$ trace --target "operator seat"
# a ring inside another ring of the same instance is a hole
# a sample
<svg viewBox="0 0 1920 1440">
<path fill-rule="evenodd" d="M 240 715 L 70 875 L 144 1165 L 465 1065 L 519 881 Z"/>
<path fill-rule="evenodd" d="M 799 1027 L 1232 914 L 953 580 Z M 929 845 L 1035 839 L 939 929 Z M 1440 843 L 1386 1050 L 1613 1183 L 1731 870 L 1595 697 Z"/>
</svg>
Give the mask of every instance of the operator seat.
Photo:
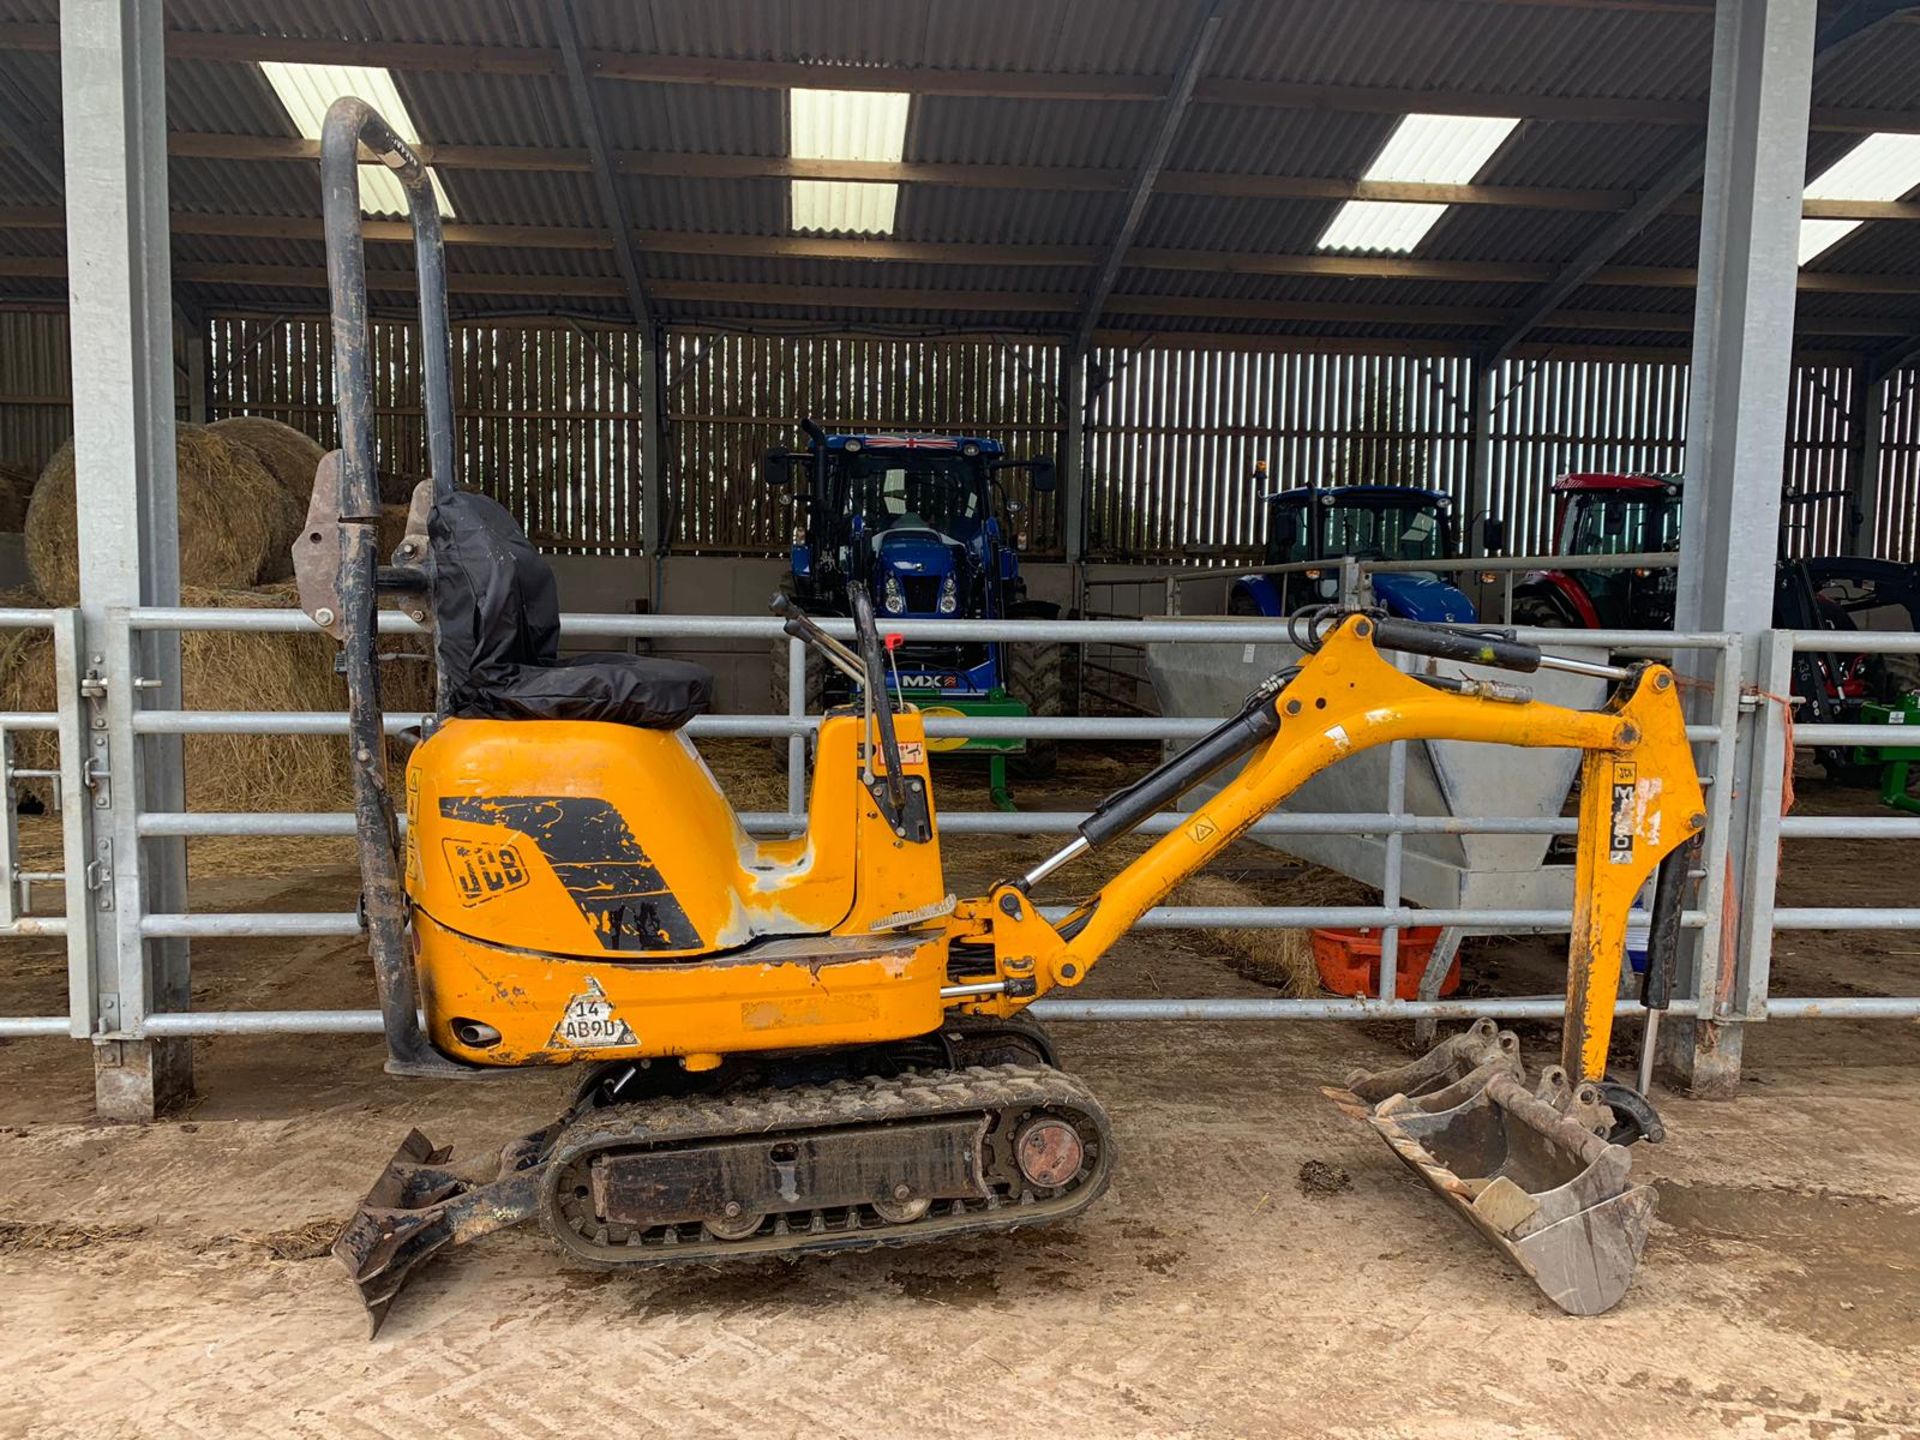
<svg viewBox="0 0 1920 1440">
<path fill-rule="evenodd" d="M 435 504 L 429 519 L 437 662 L 447 682 L 449 716 L 466 718 L 606 721 L 651 729 L 675 730 L 710 706 L 713 676 L 705 667 L 681 661 L 614 653 L 559 657 L 559 609 L 554 575 L 506 509 L 487 496 L 460 491 Z"/>
</svg>

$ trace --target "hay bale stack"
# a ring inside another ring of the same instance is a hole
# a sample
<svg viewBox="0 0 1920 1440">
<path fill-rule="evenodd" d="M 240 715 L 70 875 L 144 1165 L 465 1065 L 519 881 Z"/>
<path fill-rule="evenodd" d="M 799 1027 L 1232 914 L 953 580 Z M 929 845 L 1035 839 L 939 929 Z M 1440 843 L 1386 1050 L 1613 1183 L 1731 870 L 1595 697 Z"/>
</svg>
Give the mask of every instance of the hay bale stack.
<svg viewBox="0 0 1920 1440">
<path fill-rule="evenodd" d="M 183 425 L 176 427 L 181 577 L 183 585 L 204 589 L 242 588 L 291 573 L 288 546 L 304 520 L 304 511 L 247 446 L 214 436 L 206 427 Z M 54 605 L 72 605 L 78 598 L 77 519 L 73 448 L 70 440 L 49 462 L 33 492 L 25 526 L 28 567 L 39 593 Z"/>
<path fill-rule="evenodd" d="M 0 532 L 17 533 L 24 529 L 27 510 L 37 477 L 36 472 L 22 466 L 0 463 Z"/>
<path fill-rule="evenodd" d="M 193 735 L 184 739 L 188 807 L 198 811 L 289 811 L 342 809 L 352 802 L 345 738 L 337 735 L 266 736 Z M 337 711 L 346 707 L 345 684 L 333 669 L 338 644 L 322 633 L 193 632 L 181 636 L 184 706 L 191 709 Z M 0 709 L 50 711 L 55 704 L 50 634 L 37 631 L 12 631 L 0 636 Z M 382 666 L 383 702 L 390 712 L 411 713 L 432 709 L 432 667 L 405 660 Z M 183 605 L 219 608 L 289 608 L 297 605 L 291 585 L 242 590 L 182 587 Z M 53 764 L 54 740 L 50 734 L 18 736 L 20 766 L 34 769 Z M 415 637 L 391 637 L 382 648 L 393 653 L 421 644 Z"/>
</svg>

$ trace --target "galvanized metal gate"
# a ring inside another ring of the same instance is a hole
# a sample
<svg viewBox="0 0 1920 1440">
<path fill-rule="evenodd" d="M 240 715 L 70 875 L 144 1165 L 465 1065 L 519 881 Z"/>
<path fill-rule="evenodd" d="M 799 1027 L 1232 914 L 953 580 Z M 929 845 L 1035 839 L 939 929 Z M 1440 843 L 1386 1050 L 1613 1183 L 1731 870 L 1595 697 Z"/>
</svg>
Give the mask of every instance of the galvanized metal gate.
<svg viewBox="0 0 1920 1440">
<path fill-rule="evenodd" d="M 111 880 L 115 850 L 178 835 L 350 835 L 350 814 L 141 811 L 137 786 L 107 772 L 99 756 L 129 753 L 133 736 L 207 734 L 345 734 L 344 714 L 183 710 L 156 703 L 135 674 L 119 678 L 132 693 L 113 697 L 114 676 L 86 662 L 75 610 L 0 610 L 0 628 L 43 628 L 54 634 L 56 710 L 0 716 L 0 737 L 44 730 L 58 735 L 63 858 L 60 875 L 24 873 L 17 864 L 11 804 L 0 846 L 0 936 L 64 937 L 69 952 L 67 1013 L 0 1016 L 0 1037 L 68 1037 L 100 1044 L 152 1037 L 268 1033 L 379 1033 L 377 1010 L 198 1012 L 156 1004 L 142 940 L 247 936 L 354 936 L 361 925 L 355 913 L 147 913 Z M 1710 797 L 1710 822 L 1699 902 L 1683 923 L 1698 936 L 1696 971 L 1709 979 L 1680 998 L 1673 1012 L 1737 1024 L 1797 1016 L 1920 1017 L 1920 997 L 1776 997 L 1768 993 L 1772 937 L 1775 931 L 1920 928 L 1920 907 L 1775 907 L 1774 885 L 1782 837 L 1920 838 L 1920 818 L 1780 816 L 1780 783 L 1791 747 L 1885 740 L 1873 727 L 1790 726 L 1784 704 L 1796 648 L 1831 644 L 1822 633 L 1770 632 L 1758 680 L 1738 675 L 1739 646 L 1730 636 L 1590 633 L 1581 638 L 1622 649 L 1704 655 L 1712 664 L 1711 702 L 1691 730 Z M 1047 1001 L 1040 1009 L 1060 1018 L 1244 1020 L 1551 1016 L 1560 1011 L 1559 996 L 1404 1001 L 1396 998 L 1390 947 L 1379 1000 L 1191 997 Z M 1142 922 L 1149 928 L 1264 927 L 1443 924 L 1524 930 L 1563 929 L 1568 916 L 1557 911 L 1440 911 L 1409 908 L 1390 883 L 1378 907 L 1160 907 Z M 1168 619 L 1133 622 L 939 622 L 941 635 L 1010 642 L 1138 645 L 1151 641 L 1234 645 L 1285 638 L 1283 623 Z M 1407 813 L 1403 789 L 1390 781 L 1377 814 L 1274 814 L 1256 830 L 1270 836 L 1356 828 L 1387 836 L 1389 845 L 1439 823 L 1467 832 L 1515 833 L 1515 825 L 1558 833 L 1573 823 L 1480 816 L 1441 819 Z M 1062 717 L 1014 721 L 977 717 L 930 720 L 932 735 L 1018 733 L 1069 740 L 1158 739 L 1201 733 L 1206 720 Z M 777 621 L 738 617 L 570 615 L 567 633 L 620 639 L 737 638 L 774 642 Z M 122 643 L 141 633 L 195 630 L 304 631 L 312 622 L 295 610 L 132 609 L 111 612 L 108 625 Z M 1069 833 L 1082 814 L 947 811 L 941 823 L 952 833 Z M 812 723 L 796 701 L 784 715 L 715 715 L 692 722 L 693 737 L 795 735 Z M 785 810 L 742 816 L 752 833 L 786 833 L 801 819 L 803 796 L 795 789 Z M 94 949 L 87 912 L 116 905 L 121 943 L 111 955 Z M 1920 654 L 1920 634 L 1850 635 L 1849 646 L 1882 653 Z M 1170 828 L 1178 817 L 1164 813 L 1148 823 L 1150 833 Z M 420 717 L 395 714 L 387 722 L 397 730 Z M 62 881 L 58 908 L 49 908 L 53 880 Z M 401 616 L 389 615 L 390 629 L 413 629 Z M 26 772 L 11 771 L 8 791 Z"/>
</svg>

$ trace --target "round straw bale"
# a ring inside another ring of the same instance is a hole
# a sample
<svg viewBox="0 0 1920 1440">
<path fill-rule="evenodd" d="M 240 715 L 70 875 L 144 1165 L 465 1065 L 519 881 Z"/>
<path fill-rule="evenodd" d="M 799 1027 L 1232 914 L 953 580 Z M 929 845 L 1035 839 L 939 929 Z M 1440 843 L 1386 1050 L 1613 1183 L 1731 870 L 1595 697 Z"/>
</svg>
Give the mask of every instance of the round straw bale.
<svg viewBox="0 0 1920 1440">
<path fill-rule="evenodd" d="M 338 711 L 346 707 L 345 681 L 334 672 L 337 643 L 322 633 L 188 631 L 181 636 L 183 705 L 188 709 Z M 197 811 L 342 809 L 352 802 L 345 737 L 338 735 L 191 735 L 183 740 L 188 808 Z M 39 712 L 55 705 L 51 635 L 44 631 L 0 631 L 0 709 Z M 432 710 L 432 667 L 417 660 L 396 660 L 381 666 L 382 699 L 389 713 L 417 713 Z M 298 604 L 290 584 L 251 589 L 210 589 L 182 586 L 182 604 L 205 608 L 295 608 Z M 54 736 L 29 731 L 17 736 L 16 763 L 25 768 L 49 768 L 55 762 Z M 381 649 L 390 655 L 424 651 L 425 637 L 396 636 L 383 639 Z"/>
<path fill-rule="evenodd" d="M 176 427 L 181 583 L 202 588 L 249 586 L 264 578 L 281 579 L 291 570 L 288 548 L 305 515 L 247 446 L 230 443 L 200 426 L 182 425 Z M 71 605 L 78 597 L 77 520 L 73 450 L 71 440 L 49 462 L 35 489 L 25 522 L 28 569 L 41 596 L 57 605 Z"/>
<path fill-rule="evenodd" d="M 236 416 L 215 422 L 207 427 L 208 432 L 230 442 L 237 440 L 253 451 L 267 470 L 296 501 L 300 514 L 304 518 L 311 496 L 317 468 L 325 452 L 319 442 L 303 432 L 273 419 L 257 416 Z"/>
<path fill-rule="evenodd" d="M 0 463 L 0 532 L 21 532 L 24 528 L 27 510 L 37 477 L 36 472 L 24 466 Z"/>
</svg>

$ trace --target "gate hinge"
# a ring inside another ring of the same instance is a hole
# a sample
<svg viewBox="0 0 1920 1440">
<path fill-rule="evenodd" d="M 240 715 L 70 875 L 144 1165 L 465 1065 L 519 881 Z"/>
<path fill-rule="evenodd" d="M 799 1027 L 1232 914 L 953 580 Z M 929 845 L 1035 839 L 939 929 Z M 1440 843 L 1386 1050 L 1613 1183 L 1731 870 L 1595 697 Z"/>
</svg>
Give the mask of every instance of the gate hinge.
<svg viewBox="0 0 1920 1440">
<path fill-rule="evenodd" d="M 96 858 L 87 865 L 85 873 L 85 883 L 87 890 L 97 896 L 96 903 L 98 910 L 107 911 L 113 910 L 113 858 L 112 841 L 110 837 L 100 837 L 96 843 Z"/>
<path fill-rule="evenodd" d="M 110 785 L 111 773 L 107 765 L 98 757 L 88 756 L 82 762 L 82 783 L 93 795 L 93 802 L 96 809 L 109 809 L 112 802 Z"/>
</svg>

